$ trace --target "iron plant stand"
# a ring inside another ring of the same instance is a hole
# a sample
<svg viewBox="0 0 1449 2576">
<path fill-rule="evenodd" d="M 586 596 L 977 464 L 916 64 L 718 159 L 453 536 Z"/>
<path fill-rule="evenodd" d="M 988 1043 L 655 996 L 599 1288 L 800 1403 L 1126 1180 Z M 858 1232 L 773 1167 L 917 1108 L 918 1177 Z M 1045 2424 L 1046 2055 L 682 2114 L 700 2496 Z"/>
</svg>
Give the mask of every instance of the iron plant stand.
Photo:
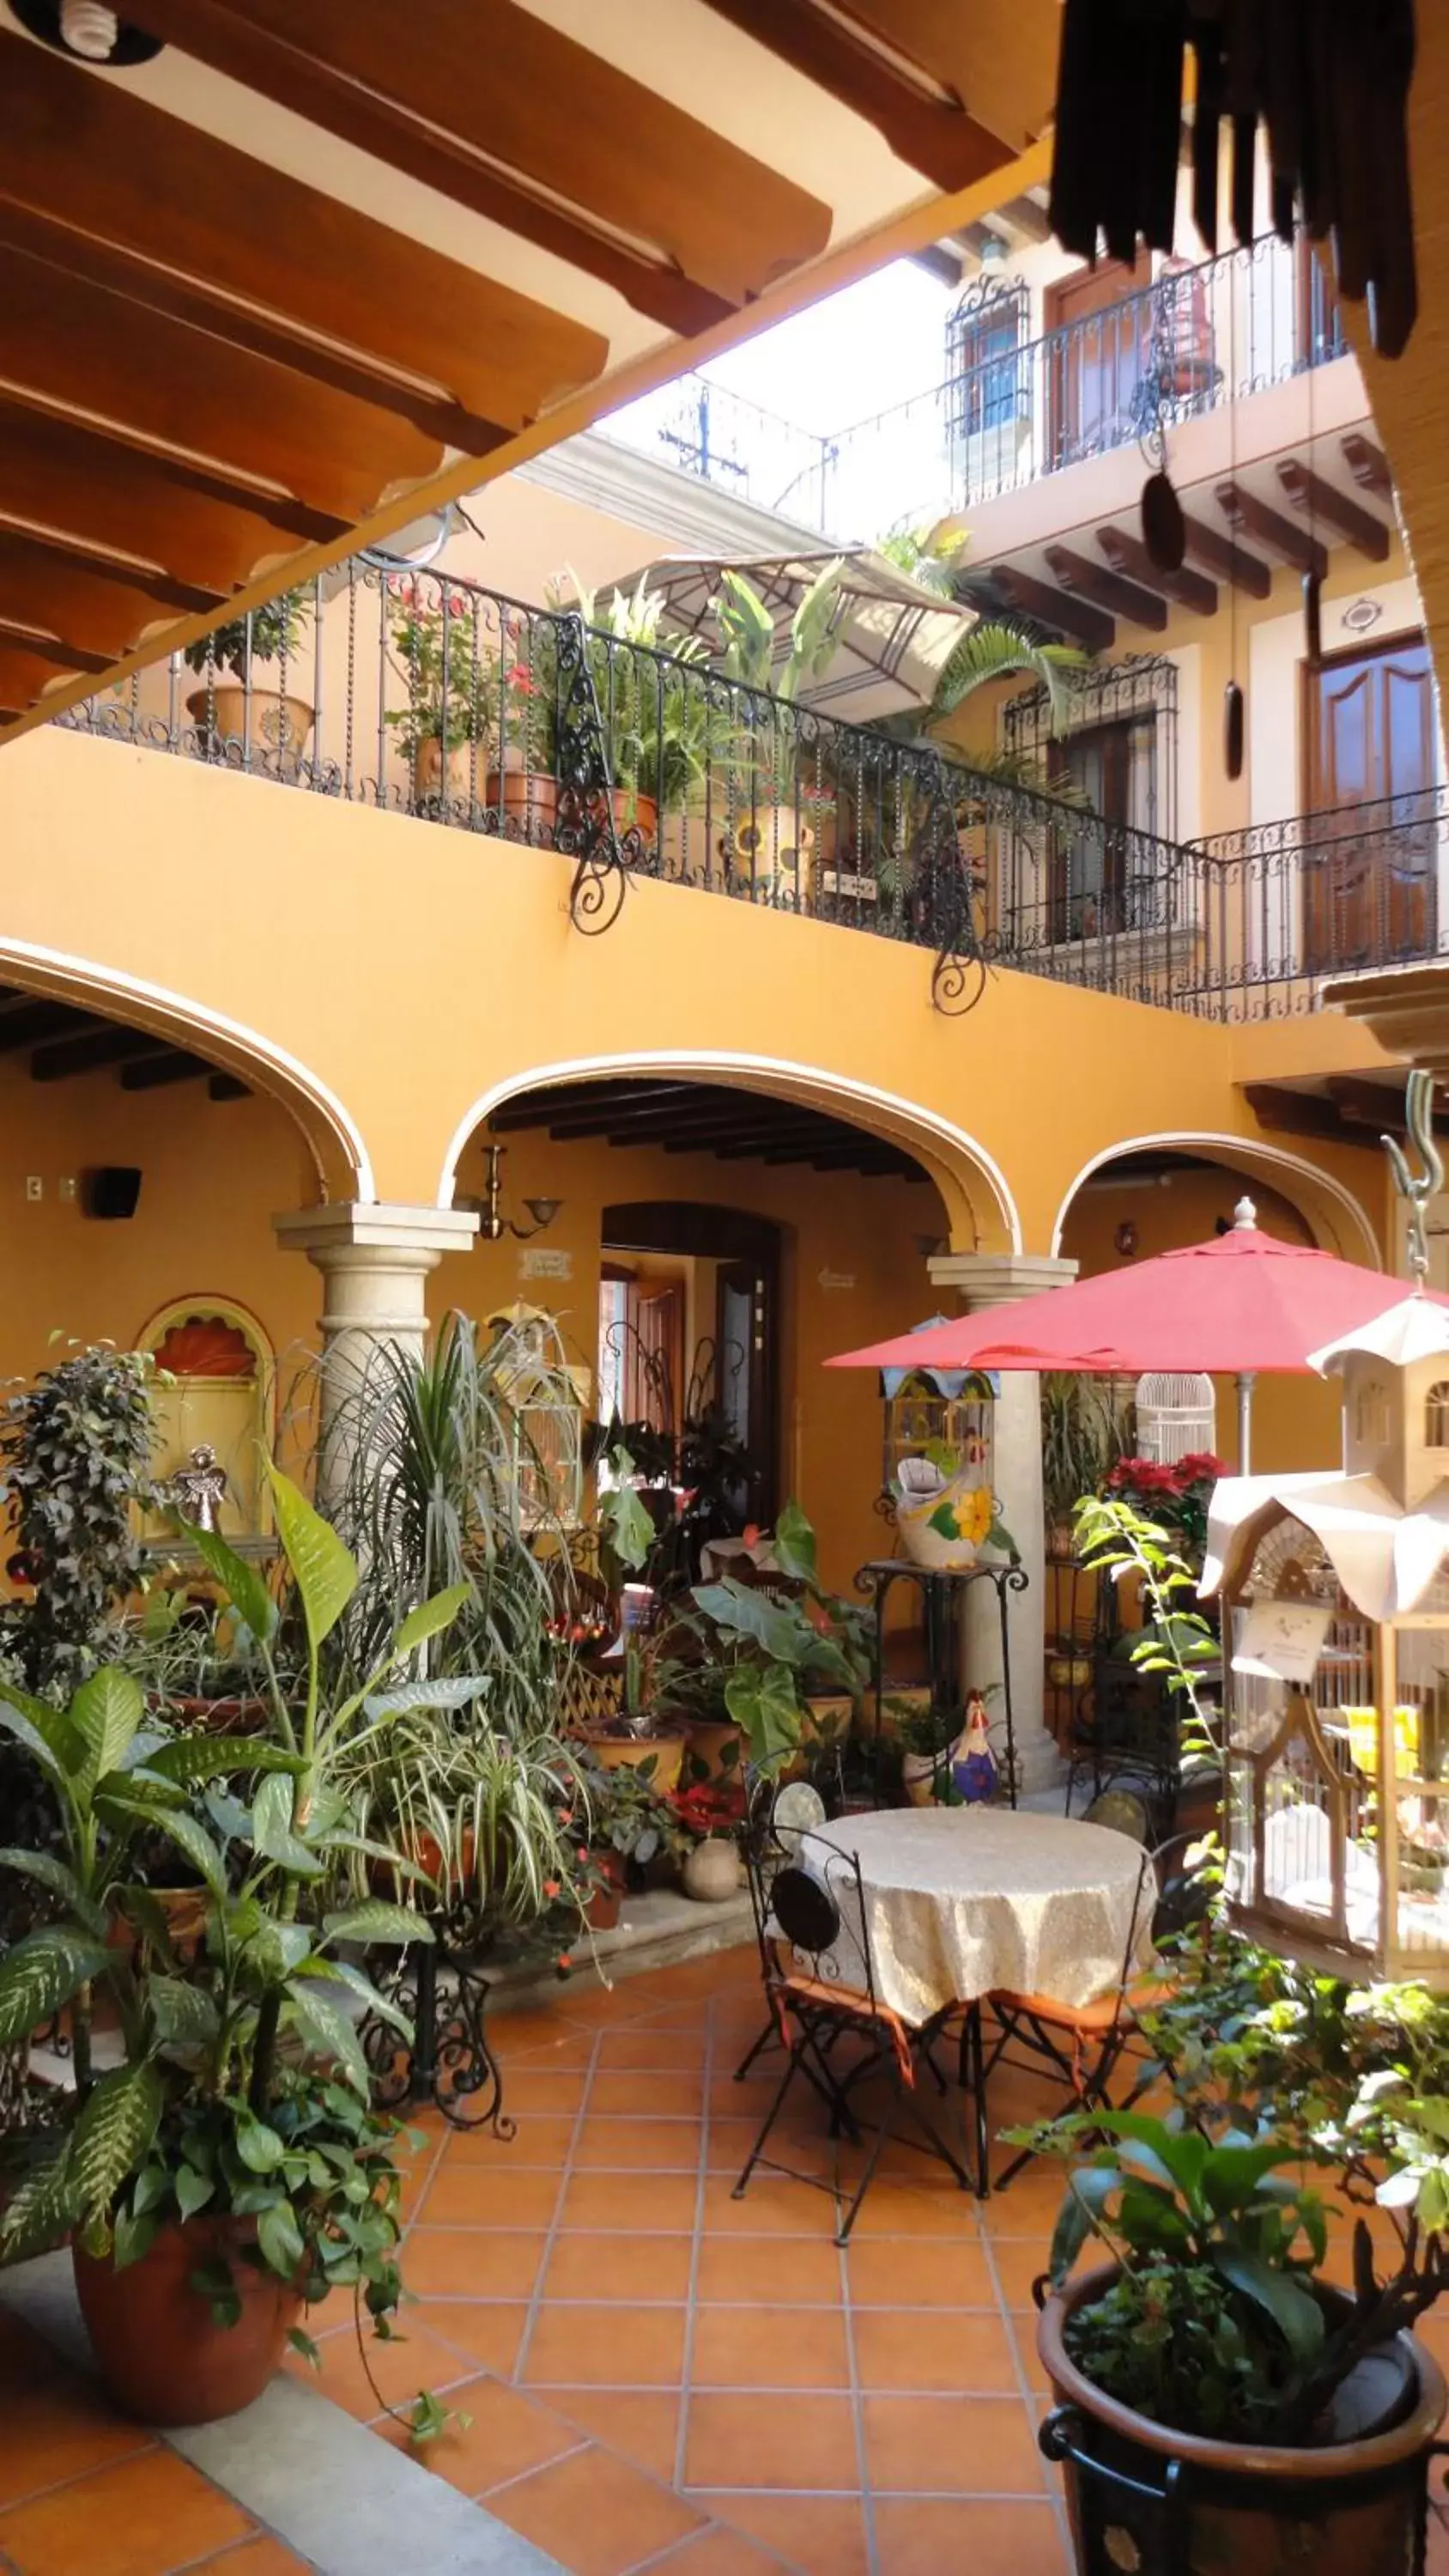
<svg viewBox="0 0 1449 2576">
<path fill-rule="evenodd" d="M 383 2111 L 404 2111 L 432 2104 L 454 2128 L 471 2131 L 487 2128 L 503 2143 L 516 2136 L 516 2122 L 503 2111 L 503 2073 L 489 2041 L 485 2023 L 490 1982 L 478 1970 L 479 1926 L 472 1912 L 460 1910 L 435 1918 L 435 1939 L 386 1952 L 372 1982 L 411 2025 L 411 2042 L 383 2016 L 370 2013 L 361 2024 L 360 2041 L 372 2076 L 374 2104 Z M 368 1966 L 373 1974 L 377 1953 Z"/>
<path fill-rule="evenodd" d="M 882 1763 L 881 1700 L 885 1692 L 884 1671 L 885 1607 L 895 1583 L 909 1581 L 919 1588 L 924 1614 L 933 1716 L 942 1716 L 960 1705 L 958 1606 L 968 1588 L 981 1582 L 992 1584 L 996 1595 L 1001 1636 L 1002 1700 L 1006 1747 L 1004 1773 L 1007 1802 L 1014 1808 L 1018 1800 L 1008 1596 L 1027 1590 L 1029 1578 L 1021 1563 L 979 1564 L 957 1569 L 928 1568 L 902 1558 L 869 1561 L 855 1574 L 855 1588 L 870 1600 L 875 1618 L 876 1668 L 881 1679 L 877 1693 L 874 1757 L 877 1796 L 881 1787 Z"/>
</svg>

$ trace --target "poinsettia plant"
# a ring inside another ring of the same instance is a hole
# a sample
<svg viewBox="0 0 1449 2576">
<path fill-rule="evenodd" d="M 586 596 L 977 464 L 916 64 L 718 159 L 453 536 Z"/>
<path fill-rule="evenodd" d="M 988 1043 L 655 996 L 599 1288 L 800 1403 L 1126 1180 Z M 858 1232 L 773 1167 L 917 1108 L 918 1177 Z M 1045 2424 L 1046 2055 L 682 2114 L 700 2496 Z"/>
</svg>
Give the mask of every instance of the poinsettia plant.
<svg viewBox="0 0 1449 2576">
<path fill-rule="evenodd" d="M 1120 1459 L 1104 1481 L 1103 1492 L 1109 1498 L 1119 1500 L 1177 1537 L 1181 1553 L 1199 1570 L 1205 1550 L 1209 1504 L 1213 1488 L 1226 1471 L 1224 1462 L 1213 1453 L 1190 1453 L 1170 1463 L 1133 1456 Z"/>
</svg>

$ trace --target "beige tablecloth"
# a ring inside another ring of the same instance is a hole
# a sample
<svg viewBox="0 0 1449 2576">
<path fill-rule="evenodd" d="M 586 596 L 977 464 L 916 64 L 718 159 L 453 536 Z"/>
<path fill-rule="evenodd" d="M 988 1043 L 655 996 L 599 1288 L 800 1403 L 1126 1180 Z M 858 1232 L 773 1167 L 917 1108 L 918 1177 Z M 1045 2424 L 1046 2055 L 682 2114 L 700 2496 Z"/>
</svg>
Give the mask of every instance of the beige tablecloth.
<svg viewBox="0 0 1449 2576">
<path fill-rule="evenodd" d="M 858 1854 L 876 1994 L 915 2025 L 952 2002 L 975 2000 L 994 1990 L 1041 1993 L 1079 2007 L 1110 1991 L 1122 1975 L 1144 1856 L 1129 1838 L 1095 1825 L 1003 1809 L 930 1807 L 843 1817 L 825 1830 L 835 1851 Z M 854 1908 L 825 1842 L 809 1835 L 801 1854 L 806 1866 L 834 1884 L 847 1926 Z M 1151 1889 L 1140 1907 L 1138 1955 L 1150 1948 Z M 855 1964 L 841 1957 L 840 1974 L 851 1983 Z"/>
</svg>

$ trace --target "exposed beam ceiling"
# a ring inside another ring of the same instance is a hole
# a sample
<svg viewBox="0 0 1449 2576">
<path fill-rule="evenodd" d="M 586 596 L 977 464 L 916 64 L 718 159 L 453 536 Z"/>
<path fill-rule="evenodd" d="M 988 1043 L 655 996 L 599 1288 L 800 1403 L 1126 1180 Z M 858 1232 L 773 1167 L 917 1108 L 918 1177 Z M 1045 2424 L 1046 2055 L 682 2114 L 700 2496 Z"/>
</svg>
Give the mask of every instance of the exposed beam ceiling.
<svg viewBox="0 0 1449 2576">
<path fill-rule="evenodd" d="M 1095 653 L 1111 649 L 1116 637 L 1116 618 L 1080 598 L 1070 598 L 1012 565 L 993 566 L 990 579 L 1006 606 L 1032 617 Z"/>
<path fill-rule="evenodd" d="M 675 1156 L 704 1153 L 725 1162 L 752 1160 L 915 1179 L 925 1177 L 913 1158 L 891 1141 L 791 1100 L 710 1083 L 663 1083 L 619 1078 L 600 1083 L 552 1087 L 513 1098 L 492 1115 L 492 1132 L 511 1136 L 528 1129 L 546 1128 L 555 1140 L 566 1143 L 600 1142 L 615 1150 L 649 1146 Z"/>
<path fill-rule="evenodd" d="M 127 1090 L 142 1090 L 193 1077 L 207 1076 L 210 1097 L 217 1102 L 251 1097 L 251 1086 L 243 1079 L 177 1047 L 165 1037 L 114 1021 L 81 1007 L 13 988 L 0 987 L 0 1055 L 30 1051 L 29 1076 L 39 1084 L 52 1084 L 107 1072 Z"/>
<path fill-rule="evenodd" d="M 1210 525 L 1184 512 L 1185 545 L 1188 556 L 1247 596 L 1264 600 L 1271 594 L 1272 569 L 1258 557 L 1246 551 Z"/>
<path fill-rule="evenodd" d="M 1218 505 L 1234 531 L 1252 537 L 1301 573 L 1314 573 L 1320 580 L 1326 576 L 1328 564 L 1327 550 L 1320 541 L 1270 507 L 1238 481 L 1228 479 L 1217 486 Z"/>
<path fill-rule="evenodd" d="M 1393 508 L 1395 504 L 1395 494 L 1392 474 L 1383 451 L 1368 436 L 1352 433 L 1341 440 L 1342 452 L 1355 481 Z"/>
<path fill-rule="evenodd" d="M 1155 591 L 1202 616 L 1215 615 L 1219 601 L 1215 584 L 1186 564 L 1169 571 L 1154 563 L 1143 543 L 1111 525 L 1097 530 L 1097 542 L 1112 569 L 1147 590 Z"/>
<path fill-rule="evenodd" d="M 1046 548 L 1046 559 L 1061 587 L 1074 597 L 1085 597 L 1103 611 L 1155 631 L 1163 631 L 1168 623 L 1165 599 L 1065 546 L 1055 545 Z"/>
<path fill-rule="evenodd" d="M 1375 562 L 1387 561 L 1391 546 L 1391 531 L 1385 522 L 1297 458 L 1285 458 L 1277 461 L 1277 476 L 1293 509 L 1318 525 L 1334 530 L 1362 555 Z"/>
</svg>

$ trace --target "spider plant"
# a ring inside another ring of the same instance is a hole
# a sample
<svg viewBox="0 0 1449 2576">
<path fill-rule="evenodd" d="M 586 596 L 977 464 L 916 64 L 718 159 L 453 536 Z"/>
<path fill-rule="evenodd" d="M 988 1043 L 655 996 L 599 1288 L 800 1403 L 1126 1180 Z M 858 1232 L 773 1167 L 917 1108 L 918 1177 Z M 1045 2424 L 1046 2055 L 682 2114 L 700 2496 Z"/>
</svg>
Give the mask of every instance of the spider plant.
<svg viewBox="0 0 1449 2576">
<path fill-rule="evenodd" d="M 487 1725 L 485 1695 L 464 1709 L 418 1709 L 353 1741 L 341 1767 L 363 1840 L 413 1854 L 451 1901 L 461 1896 L 489 1927 L 531 1924 L 576 1887 L 579 1846 L 586 1840 L 587 1802 L 575 1755 L 551 1734 L 518 1741 L 498 1734 Z M 367 1866 L 354 1850 L 348 1874 L 356 1893 L 366 1888 Z"/>
</svg>

